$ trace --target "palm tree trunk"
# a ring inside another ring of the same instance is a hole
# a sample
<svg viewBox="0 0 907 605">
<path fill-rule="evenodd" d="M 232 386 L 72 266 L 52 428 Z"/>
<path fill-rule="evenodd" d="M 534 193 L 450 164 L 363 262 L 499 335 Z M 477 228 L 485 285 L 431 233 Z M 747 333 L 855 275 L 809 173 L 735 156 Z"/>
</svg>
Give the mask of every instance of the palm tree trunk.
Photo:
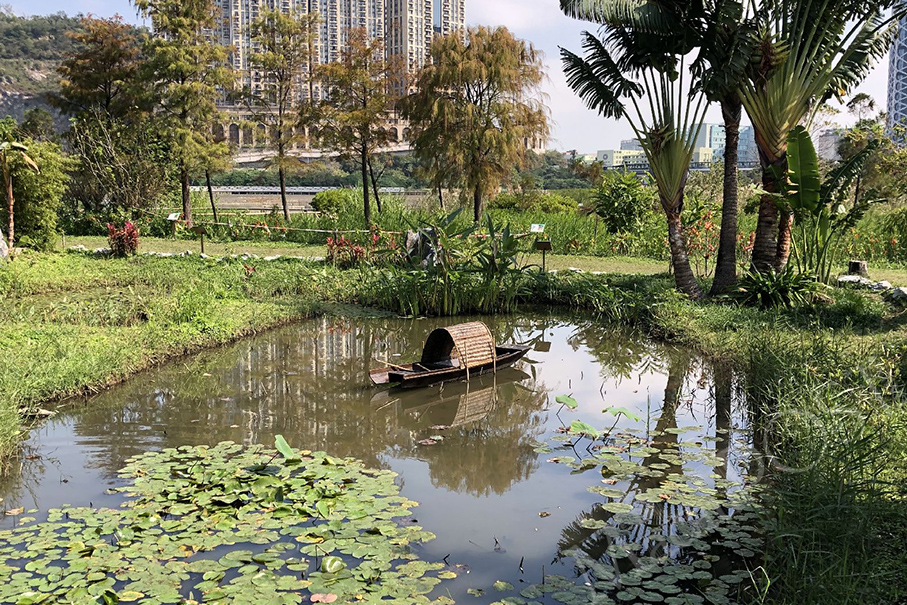
<svg viewBox="0 0 907 605">
<path fill-rule="evenodd" d="M 474 199 L 474 222 L 477 226 L 481 219 L 482 212 L 483 208 L 483 201 L 482 196 L 481 185 L 477 184 L 474 189 L 473 195 Z"/>
<path fill-rule="evenodd" d="M 189 171 L 184 161 L 181 167 L 181 185 L 182 193 L 183 215 L 185 223 L 188 227 L 191 227 L 193 223 L 192 214 Z"/>
<path fill-rule="evenodd" d="M 770 271 L 775 267 L 778 253 L 779 210 L 770 194 L 776 192 L 780 189 L 772 171 L 772 162 L 760 151 L 763 187 L 766 194 L 762 196 L 759 208 L 758 219 L 753 249 L 751 266 L 752 270 L 762 272 Z M 786 155 L 782 160 L 786 167 Z"/>
<path fill-rule="evenodd" d="M 370 230 L 372 225 L 369 190 L 368 169 L 368 159 L 366 146 L 362 144 L 361 151 L 361 171 L 363 191 L 364 217 L 367 230 Z"/>
<path fill-rule="evenodd" d="M 789 210 L 779 209 L 779 227 L 777 248 L 774 267 L 776 271 L 781 271 L 786 267 L 790 257 L 791 252 L 792 240 L 793 215 Z"/>
<path fill-rule="evenodd" d="M 282 162 L 278 169 L 281 195 L 281 199 L 284 217 L 286 222 L 289 223 L 290 219 L 286 189 L 286 183 L 285 170 Z"/>
<path fill-rule="evenodd" d="M 672 263 L 676 284 L 679 291 L 687 295 L 694 300 L 698 300 L 703 297 L 703 293 L 696 280 L 691 268 L 685 242 L 683 237 L 680 211 L 666 211 L 668 224 L 668 232 Z"/>
<path fill-rule="evenodd" d="M 742 110 L 742 102 L 735 95 L 723 98 L 721 104 L 725 130 L 724 175 L 721 229 L 715 276 L 710 295 L 718 295 L 728 290 L 736 282 L 737 260 L 736 256 L 738 228 L 738 179 L 739 133 Z"/>
<path fill-rule="evenodd" d="M 219 222 L 211 180 L 210 169 L 205 169 L 206 184 L 209 195 L 209 198 L 212 210 L 214 222 L 217 223 Z"/>
</svg>

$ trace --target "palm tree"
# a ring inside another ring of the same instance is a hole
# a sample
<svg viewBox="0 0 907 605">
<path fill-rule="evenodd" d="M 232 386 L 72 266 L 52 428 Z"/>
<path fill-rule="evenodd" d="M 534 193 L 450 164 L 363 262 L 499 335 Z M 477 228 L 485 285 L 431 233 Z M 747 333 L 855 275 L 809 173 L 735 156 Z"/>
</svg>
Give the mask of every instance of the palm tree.
<svg viewBox="0 0 907 605">
<path fill-rule="evenodd" d="M 765 2 L 752 13 L 758 33 L 756 53 L 752 68 L 740 88 L 740 97 L 753 124 L 762 166 L 764 195 L 761 200 L 752 263 L 754 269 L 762 271 L 785 268 L 790 255 L 792 216 L 789 210 L 776 206 L 774 193 L 781 191 L 774 175 L 787 173 L 787 139 L 792 129 L 804 123 L 808 126 L 819 107 L 833 96 L 842 97 L 856 84 L 863 80 L 872 64 L 888 50 L 898 22 L 907 9 L 893 0 L 858 2 L 854 0 L 775 0 Z"/>
<path fill-rule="evenodd" d="M 568 84 L 586 103 L 588 107 L 606 117 L 627 119 L 641 144 L 650 164 L 651 170 L 668 223 L 669 242 L 676 283 L 679 290 L 694 299 L 702 298 L 702 292 L 692 272 L 682 231 L 681 215 L 689 167 L 708 103 L 703 93 L 684 82 L 686 67 L 684 59 L 691 49 L 685 37 L 636 30 L 620 25 L 609 25 L 603 30 L 604 40 L 588 32 L 583 33 L 585 58 L 562 48 L 561 53 Z"/>
<path fill-rule="evenodd" d="M 716 271 L 711 294 L 722 293 L 735 283 L 737 264 L 736 256 L 738 224 L 738 152 L 742 103 L 738 91 L 753 52 L 753 36 L 742 0 L 713 0 L 702 3 L 682 3 L 669 0 L 648 0 L 643 3 L 627 4 L 626 0 L 561 0 L 562 10 L 569 16 L 586 20 L 630 27 L 640 31 L 657 33 L 663 36 L 679 33 L 698 47 L 698 56 L 690 67 L 698 86 L 710 100 L 721 105 L 725 133 L 724 175 L 721 232 Z"/>
<path fill-rule="evenodd" d="M 7 238 L 10 252 L 12 252 L 14 245 L 14 229 L 15 225 L 14 216 L 14 206 L 15 202 L 13 190 L 13 179 L 11 171 L 11 160 L 15 155 L 19 155 L 27 165 L 37 172 L 40 172 L 38 166 L 27 153 L 29 148 L 23 143 L 11 140 L 0 141 L 0 171 L 2 175 L 7 200 L 9 217 Z"/>
<path fill-rule="evenodd" d="M 714 0 L 702 4 L 699 22 L 702 28 L 697 35 L 699 55 L 691 70 L 709 99 L 720 104 L 725 134 L 721 231 L 716 266 L 711 295 L 723 294 L 735 284 L 737 276 L 738 190 L 739 138 L 743 104 L 738 92 L 754 51 L 754 31 L 741 0 Z"/>
</svg>

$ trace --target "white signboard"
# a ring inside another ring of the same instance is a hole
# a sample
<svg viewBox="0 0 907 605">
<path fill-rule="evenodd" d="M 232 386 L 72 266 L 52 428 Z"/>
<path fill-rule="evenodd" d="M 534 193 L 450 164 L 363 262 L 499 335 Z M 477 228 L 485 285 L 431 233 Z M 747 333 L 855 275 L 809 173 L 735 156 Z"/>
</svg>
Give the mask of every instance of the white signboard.
<svg viewBox="0 0 907 605">
<path fill-rule="evenodd" d="M 168 221 L 177 221 L 179 220 L 181 215 L 177 212 L 178 213 L 171 213 L 167 218 Z"/>
<path fill-rule="evenodd" d="M 532 223 L 530 232 L 533 233 L 544 233 L 546 225 L 544 224 L 533 224 Z"/>
</svg>

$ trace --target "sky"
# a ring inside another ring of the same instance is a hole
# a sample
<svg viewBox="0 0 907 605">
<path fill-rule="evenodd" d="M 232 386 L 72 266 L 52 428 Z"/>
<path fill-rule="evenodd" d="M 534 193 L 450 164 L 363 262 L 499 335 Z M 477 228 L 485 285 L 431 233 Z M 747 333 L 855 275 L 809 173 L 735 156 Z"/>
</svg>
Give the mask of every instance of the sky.
<svg viewBox="0 0 907 605">
<path fill-rule="evenodd" d="M 575 150 L 581 153 L 594 153 L 598 150 L 618 148 L 621 140 L 632 138 L 632 132 L 628 124 L 606 119 L 585 108 L 582 102 L 567 86 L 560 66 L 559 47 L 563 46 L 576 52 L 580 51 L 580 34 L 585 29 L 590 29 L 590 25 L 564 16 L 560 10 L 558 0 L 467 0 L 467 19 L 470 25 L 504 25 L 519 37 L 531 42 L 544 53 L 548 71 L 548 79 L 544 86 L 552 118 L 552 139 L 549 143 L 550 149 Z M 83 13 L 103 17 L 119 14 L 128 20 L 138 22 L 135 9 L 128 0 L 0 0 L 0 4 L 9 4 L 16 14 L 45 14 L 63 11 L 69 14 Z M 884 108 L 887 95 L 887 60 L 883 60 L 874 70 L 863 84 L 853 93 L 865 92 L 872 96 L 880 109 Z M 707 115 L 707 121 L 720 123 L 720 112 L 713 106 Z M 840 121 L 846 123 L 847 117 L 841 117 Z"/>
</svg>

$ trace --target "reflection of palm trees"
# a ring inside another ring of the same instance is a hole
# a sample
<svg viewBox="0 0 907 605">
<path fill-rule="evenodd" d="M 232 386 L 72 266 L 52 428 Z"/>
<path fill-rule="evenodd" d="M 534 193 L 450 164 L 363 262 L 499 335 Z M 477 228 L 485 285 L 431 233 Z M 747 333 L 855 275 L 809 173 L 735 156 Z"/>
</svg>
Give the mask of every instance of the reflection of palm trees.
<svg viewBox="0 0 907 605">
<path fill-rule="evenodd" d="M 413 417 L 402 405 L 374 406 L 370 401 L 375 392 L 368 381 L 368 371 L 384 358 L 407 360 L 418 357 L 426 334 L 435 326 L 434 322 L 395 319 L 355 320 L 322 318 L 189 360 L 137 378 L 101 396 L 76 417 L 76 433 L 87 436 L 110 435 L 111 439 L 95 450 L 97 465 L 113 475 L 130 457 L 151 449 L 228 440 L 243 443 L 272 443 L 275 434 L 282 434 L 297 448 L 328 451 L 334 456 L 353 456 L 373 467 L 384 467 L 387 452 L 415 452 L 429 462 L 434 480 L 453 489 L 463 489 L 476 493 L 499 492 L 530 475 L 535 459 L 532 444 L 542 422 L 537 412 L 544 406 L 546 395 L 499 384 L 490 394 L 474 391 L 458 422 L 463 425 L 445 435 L 450 438 L 433 453 L 414 448 L 414 442 L 432 433 L 416 436 L 416 431 L 437 424 L 452 424 L 456 418 L 436 423 L 430 413 L 414 424 Z M 502 320 L 491 325 L 499 340 L 519 338 L 521 318 L 512 323 Z M 493 403 L 485 420 L 478 421 L 489 401 Z M 429 402 L 431 390 L 419 394 Z M 451 457 L 452 450 L 463 450 Z"/>
<path fill-rule="evenodd" d="M 578 322 L 576 327 L 568 342 L 575 350 L 585 347 L 594 355 L 601 365 L 603 371 L 613 376 L 624 379 L 640 373 L 641 366 L 646 365 L 644 369 L 659 370 L 660 356 L 653 355 L 654 345 L 646 339 L 633 337 L 621 330 L 603 329 L 599 323 L 586 320 Z"/>
<path fill-rule="evenodd" d="M 641 502 L 636 511 L 642 518 L 643 523 L 635 525 L 632 530 L 624 530 L 617 536 L 613 531 L 603 532 L 599 529 L 589 529 L 583 526 L 583 521 L 596 521 L 607 524 L 614 520 L 614 514 L 597 505 L 590 513 L 585 513 L 565 528 L 558 546 L 557 561 L 563 558 L 563 553 L 578 549 L 594 560 L 610 563 L 621 573 L 628 571 L 634 565 L 629 558 L 612 558 L 607 551 L 613 545 L 639 544 L 642 549 L 638 556 L 660 557 L 667 554 L 665 541 L 652 541 L 652 535 L 659 534 L 666 537 L 675 534 L 677 523 L 688 520 L 686 507 L 664 500 L 655 503 Z M 647 455 L 639 464 L 648 469 L 651 464 L 663 462 L 662 455 L 678 446 L 678 432 L 668 430 L 677 428 L 676 415 L 683 387 L 691 365 L 691 358 L 686 355 L 675 355 L 669 358 L 669 369 L 661 413 L 653 432 L 653 438 L 647 443 L 658 452 Z M 633 494 L 642 493 L 660 486 L 663 481 L 662 477 L 636 474 L 625 490 L 627 496 L 624 501 L 633 502 Z M 663 472 L 663 476 L 682 472 L 682 465 L 671 463 Z M 602 475 L 611 475 L 605 467 Z"/>
</svg>

